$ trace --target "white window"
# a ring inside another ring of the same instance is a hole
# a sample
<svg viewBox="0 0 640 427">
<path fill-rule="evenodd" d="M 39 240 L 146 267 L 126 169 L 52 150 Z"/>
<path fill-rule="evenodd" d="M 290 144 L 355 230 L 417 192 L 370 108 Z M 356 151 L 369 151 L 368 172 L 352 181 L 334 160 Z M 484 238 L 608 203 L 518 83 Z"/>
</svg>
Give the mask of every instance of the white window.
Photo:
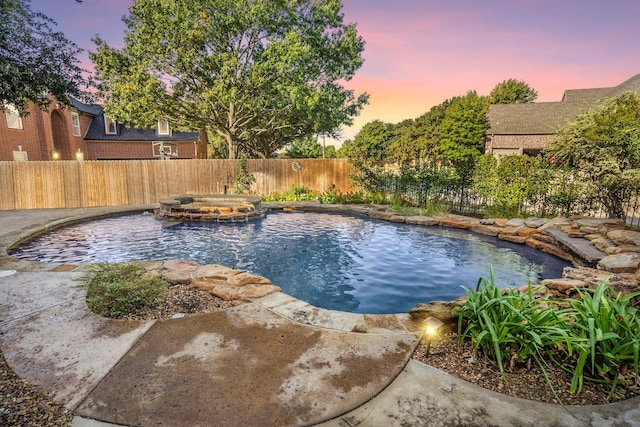
<svg viewBox="0 0 640 427">
<path fill-rule="evenodd" d="M 21 118 L 18 111 L 14 106 L 9 104 L 5 104 L 4 106 L 6 119 L 8 128 L 13 129 L 23 129 L 22 119 Z"/>
<path fill-rule="evenodd" d="M 160 135 L 170 136 L 171 132 L 168 120 L 164 119 L 159 119 L 157 125 L 157 134 Z"/>
<path fill-rule="evenodd" d="M 112 119 L 108 117 L 105 116 L 104 120 L 105 124 L 105 133 L 113 135 L 117 134 L 117 126 L 116 122 Z"/>
<path fill-rule="evenodd" d="M 72 112 L 71 115 L 72 120 L 73 132 L 74 136 L 81 136 L 79 117 L 78 113 Z"/>
</svg>

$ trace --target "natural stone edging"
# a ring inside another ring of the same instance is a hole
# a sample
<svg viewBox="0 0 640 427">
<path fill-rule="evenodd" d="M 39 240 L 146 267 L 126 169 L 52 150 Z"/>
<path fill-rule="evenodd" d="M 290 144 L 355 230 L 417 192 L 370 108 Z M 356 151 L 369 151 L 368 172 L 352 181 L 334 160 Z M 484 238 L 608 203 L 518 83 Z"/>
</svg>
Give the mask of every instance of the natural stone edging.
<svg viewBox="0 0 640 427">
<path fill-rule="evenodd" d="M 640 289 L 640 232 L 629 229 L 622 220 L 586 218 L 557 218 L 549 219 L 533 217 L 522 219 L 480 219 L 452 214 L 436 217 L 410 216 L 389 212 L 386 206 L 356 206 L 295 203 L 265 203 L 266 207 L 296 211 L 322 211 L 365 215 L 371 218 L 420 226 L 440 226 L 461 229 L 495 237 L 501 240 L 522 244 L 558 257 L 572 263 L 574 267 L 566 267 L 561 278 L 546 279 L 540 282 L 543 292 L 554 298 L 565 297 L 575 292 L 577 288 L 596 288 L 599 283 L 606 280 L 615 291 L 625 294 Z M 422 320 L 430 315 L 446 322 L 457 321 L 456 302 L 435 301 L 427 304 L 419 304 L 409 312 L 414 320 Z M 524 284 L 523 290 L 529 286 Z"/>
<path fill-rule="evenodd" d="M 166 261 L 140 261 L 135 263 L 144 266 L 144 274 L 147 275 L 160 277 L 172 284 L 185 284 L 202 291 L 208 292 L 212 295 L 234 303 L 248 302 L 253 298 L 260 298 L 273 293 L 282 291 L 280 287 L 272 284 L 270 280 L 264 277 L 233 269 L 221 265 L 211 264 L 202 266 L 196 262 L 183 260 L 170 260 Z"/>
</svg>

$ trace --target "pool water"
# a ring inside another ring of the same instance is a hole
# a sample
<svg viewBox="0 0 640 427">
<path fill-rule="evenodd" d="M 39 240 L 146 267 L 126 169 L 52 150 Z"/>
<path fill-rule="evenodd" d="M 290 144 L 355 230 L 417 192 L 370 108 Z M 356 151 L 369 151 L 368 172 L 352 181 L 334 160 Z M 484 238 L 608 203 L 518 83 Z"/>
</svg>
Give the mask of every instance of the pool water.
<svg viewBox="0 0 640 427">
<path fill-rule="evenodd" d="M 355 216 L 320 213 L 269 213 L 266 217 L 254 221 L 231 223 L 186 223 L 165 227 L 150 214 L 139 214 L 84 223 L 57 230 L 22 245 L 11 254 L 15 257 L 43 262 L 84 263 L 171 259 L 183 259 L 205 264 L 219 264 L 267 277 L 286 293 L 319 307 L 357 313 L 405 313 L 417 303 L 437 300 L 451 300 L 466 293 L 462 287 L 473 288 L 481 276 L 488 277 L 492 265 L 497 284 L 502 287 L 520 286 L 529 282 L 535 283 L 544 278 L 559 277 L 567 263 L 555 257 L 524 246 L 501 241 L 495 238 L 459 230 L 435 227 L 423 227 L 392 223 Z"/>
</svg>

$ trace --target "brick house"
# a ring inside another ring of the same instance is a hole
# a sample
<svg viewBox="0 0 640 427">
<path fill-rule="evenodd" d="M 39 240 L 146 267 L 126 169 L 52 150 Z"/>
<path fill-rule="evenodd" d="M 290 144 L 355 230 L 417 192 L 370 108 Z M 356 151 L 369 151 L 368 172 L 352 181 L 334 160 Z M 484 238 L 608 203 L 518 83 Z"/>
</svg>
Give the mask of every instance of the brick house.
<svg viewBox="0 0 640 427">
<path fill-rule="evenodd" d="M 615 87 L 565 90 L 561 102 L 551 102 L 516 104 L 497 104 L 489 106 L 488 115 L 489 124 L 485 144 L 485 152 L 496 155 L 521 154 L 536 155 L 554 138 L 557 130 L 572 120 L 578 115 L 596 106 L 599 101 L 630 91 L 640 92 L 640 73 Z"/>
<path fill-rule="evenodd" d="M 46 112 L 31 103 L 28 116 L 20 117 L 12 106 L 5 105 L 4 111 L 0 111 L 0 161 L 82 160 L 147 159 L 171 158 L 189 159 L 194 158 L 206 158 L 206 145 L 198 144 L 198 133 L 173 131 L 166 121 L 159 120 L 155 129 L 130 129 L 104 116 L 102 107 L 98 105 L 86 104 L 72 98 L 72 105 L 65 108 L 54 100 Z"/>
</svg>

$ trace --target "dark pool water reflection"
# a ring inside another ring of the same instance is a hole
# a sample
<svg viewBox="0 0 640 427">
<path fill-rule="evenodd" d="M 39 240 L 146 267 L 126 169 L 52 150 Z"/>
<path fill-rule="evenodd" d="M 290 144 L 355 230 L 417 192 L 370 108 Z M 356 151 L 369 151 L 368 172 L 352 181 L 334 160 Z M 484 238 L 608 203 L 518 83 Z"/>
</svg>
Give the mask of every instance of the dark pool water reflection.
<svg viewBox="0 0 640 427">
<path fill-rule="evenodd" d="M 268 278 L 289 294 L 319 307 L 358 313 L 405 313 L 417 303 L 435 300 L 451 300 L 465 293 L 463 287 L 473 288 L 481 275 L 488 277 L 491 264 L 499 286 L 506 287 L 538 282 L 542 278 L 559 277 L 567 263 L 552 256 L 526 247 L 463 231 L 434 227 L 421 227 L 385 222 L 361 217 L 319 213 L 270 213 L 264 218 L 256 221 L 236 223 L 185 223 L 166 228 L 150 214 L 142 214 L 108 219 L 80 224 L 52 232 L 15 249 L 12 256 L 43 262 L 116 262 L 140 260 L 183 259 L 195 261 L 201 264 L 219 264 L 248 271 Z"/>
</svg>

